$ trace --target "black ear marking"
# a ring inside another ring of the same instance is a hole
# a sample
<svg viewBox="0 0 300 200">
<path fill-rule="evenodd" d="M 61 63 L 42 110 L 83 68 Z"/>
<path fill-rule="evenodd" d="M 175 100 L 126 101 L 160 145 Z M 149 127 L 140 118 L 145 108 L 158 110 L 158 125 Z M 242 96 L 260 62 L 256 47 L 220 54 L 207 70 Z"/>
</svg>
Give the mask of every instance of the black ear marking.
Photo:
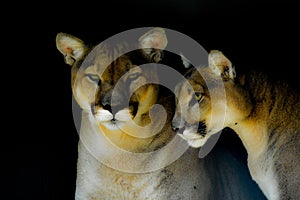
<svg viewBox="0 0 300 200">
<path fill-rule="evenodd" d="M 157 63 L 163 59 L 164 55 L 163 50 L 154 50 L 154 52 L 150 54 L 151 61 Z"/>
<path fill-rule="evenodd" d="M 229 81 L 227 80 L 234 79 L 236 77 L 236 73 L 234 69 L 234 67 L 232 67 L 232 69 L 228 66 L 224 66 L 223 71 L 221 74 L 221 76 L 224 81 Z"/>
<path fill-rule="evenodd" d="M 229 68 L 228 66 L 224 66 L 223 71 L 221 74 L 221 78 L 222 77 L 224 81 L 226 81 L 230 79 Z"/>
</svg>

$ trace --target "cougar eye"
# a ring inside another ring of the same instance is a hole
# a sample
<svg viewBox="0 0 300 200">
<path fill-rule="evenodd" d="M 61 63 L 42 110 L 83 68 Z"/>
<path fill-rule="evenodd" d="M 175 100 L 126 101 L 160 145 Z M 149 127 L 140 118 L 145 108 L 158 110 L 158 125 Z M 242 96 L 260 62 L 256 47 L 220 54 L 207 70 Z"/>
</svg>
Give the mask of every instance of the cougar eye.
<svg viewBox="0 0 300 200">
<path fill-rule="evenodd" d="M 86 74 L 87 77 L 92 81 L 96 83 L 99 83 L 100 81 L 100 77 L 98 75 L 94 74 Z"/>
<path fill-rule="evenodd" d="M 125 67 L 128 69 L 130 69 L 131 65 L 131 63 L 126 63 Z"/>
<path fill-rule="evenodd" d="M 198 102 L 200 102 L 203 98 L 203 97 L 202 93 L 198 92 L 193 93 L 195 94 L 195 97 Z"/>
<path fill-rule="evenodd" d="M 134 73 L 128 76 L 129 81 L 130 80 L 134 80 L 138 78 L 140 74 L 140 72 L 135 72 L 137 73 Z"/>
</svg>

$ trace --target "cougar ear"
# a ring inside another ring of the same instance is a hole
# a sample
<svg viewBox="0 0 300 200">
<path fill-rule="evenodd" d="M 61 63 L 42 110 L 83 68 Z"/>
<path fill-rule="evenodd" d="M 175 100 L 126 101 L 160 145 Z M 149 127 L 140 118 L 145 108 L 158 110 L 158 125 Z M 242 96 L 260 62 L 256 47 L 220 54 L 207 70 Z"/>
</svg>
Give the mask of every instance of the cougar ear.
<svg viewBox="0 0 300 200">
<path fill-rule="evenodd" d="M 236 75 L 234 67 L 232 65 L 231 61 L 226 57 L 224 55 L 221 51 L 215 50 L 213 50 L 209 53 L 208 58 L 208 63 L 213 72 L 219 76 L 221 76 L 224 81 L 231 80 L 229 79 L 234 79 Z"/>
<path fill-rule="evenodd" d="M 159 62 L 162 58 L 163 56 L 163 52 L 162 50 L 166 47 L 168 42 L 166 34 L 164 29 L 160 28 L 154 28 L 147 32 L 139 38 L 139 46 L 142 50 L 142 52 L 146 58 L 150 60 L 155 62 Z"/>
<path fill-rule="evenodd" d="M 87 49 L 83 41 L 78 38 L 68 34 L 64 33 L 58 33 L 56 37 L 56 46 L 59 51 L 64 55 L 65 61 L 68 64 L 72 66 L 73 66 L 74 63 L 79 60 L 83 57 Z"/>
</svg>

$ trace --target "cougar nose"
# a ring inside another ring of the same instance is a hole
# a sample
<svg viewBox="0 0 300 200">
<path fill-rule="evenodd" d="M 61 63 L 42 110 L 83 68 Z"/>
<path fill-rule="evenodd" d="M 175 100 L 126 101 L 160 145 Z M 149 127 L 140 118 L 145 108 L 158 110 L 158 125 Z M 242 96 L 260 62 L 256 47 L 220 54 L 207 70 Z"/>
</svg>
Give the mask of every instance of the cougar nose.
<svg viewBox="0 0 300 200">
<path fill-rule="evenodd" d="M 110 105 L 108 104 L 104 105 L 103 104 L 103 109 L 107 110 L 112 113 L 112 110 Z"/>
<path fill-rule="evenodd" d="M 173 121 L 171 125 L 173 131 L 176 132 L 179 130 L 179 124 L 178 123 Z"/>
<path fill-rule="evenodd" d="M 172 131 L 174 132 L 178 132 L 179 128 L 175 127 L 172 127 Z"/>
<path fill-rule="evenodd" d="M 107 110 L 112 113 L 111 102 L 111 97 L 110 93 L 107 93 L 103 95 L 100 99 L 100 104 L 102 105 L 103 109 Z"/>
<path fill-rule="evenodd" d="M 100 97 L 100 103 L 102 104 L 103 108 L 109 110 L 109 108 L 111 104 L 111 93 L 109 92 Z"/>
<path fill-rule="evenodd" d="M 110 111 L 113 114 L 115 114 L 122 109 L 126 107 L 126 106 L 123 102 L 119 101 L 121 102 L 117 101 L 119 102 L 111 102 L 111 99 L 110 98 L 106 98 L 102 100 L 101 103 L 103 107 L 103 109 Z"/>
</svg>

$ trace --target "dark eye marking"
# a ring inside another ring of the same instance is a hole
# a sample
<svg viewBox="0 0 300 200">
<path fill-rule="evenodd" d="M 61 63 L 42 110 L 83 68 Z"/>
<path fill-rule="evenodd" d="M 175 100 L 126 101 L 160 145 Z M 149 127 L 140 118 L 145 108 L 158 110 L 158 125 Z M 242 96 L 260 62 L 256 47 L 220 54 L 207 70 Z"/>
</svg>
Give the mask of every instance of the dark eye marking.
<svg viewBox="0 0 300 200">
<path fill-rule="evenodd" d="M 128 69 L 128 71 L 131 67 L 131 62 L 130 64 L 129 62 L 125 64 L 126 69 Z"/>
<path fill-rule="evenodd" d="M 136 72 L 132 74 L 131 73 L 128 77 L 128 80 L 132 81 L 136 79 L 140 76 L 141 73 L 140 72 Z"/>
<path fill-rule="evenodd" d="M 92 81 L 98 84 L 99 85 L 101 81 L 99 76 L 95 74 L 86 74 L 87 77 Z"/>
</svg>

